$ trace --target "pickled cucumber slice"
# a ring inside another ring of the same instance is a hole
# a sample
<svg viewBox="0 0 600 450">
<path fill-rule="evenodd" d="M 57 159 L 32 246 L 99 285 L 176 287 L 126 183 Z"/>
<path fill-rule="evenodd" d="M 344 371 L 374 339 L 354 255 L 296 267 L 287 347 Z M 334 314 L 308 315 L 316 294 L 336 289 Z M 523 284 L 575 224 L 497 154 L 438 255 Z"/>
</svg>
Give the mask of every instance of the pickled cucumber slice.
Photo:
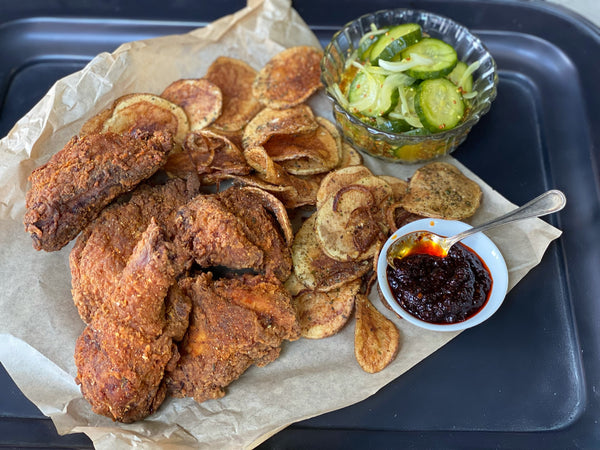
<svg viewBox="0 0 600 450">
<path fill-rule="evenodd" d="M 450 45 L 441 40 L 433 38 L 425 38 L 415 44 L 407 48 L 401 53 L 402 59 L 410 59 L 412 55 L 418 55 L 432 60 L 432 64 L 418 65 L 414 66 L 406 70 L 406 74 L 414 78 L 421 79 L 428 79 L 444 77 L 452 71 L 458 62 L 458 57 L 454 48 Z"/>
<path fill-rule="evenodd" d="M 383 34 L 379 35 L 375 41 L 370 47 L 368 54 L 371 64 L 377 65 L 380 59 L 386 60 L 390 60 L 407 48 L 418 42 L 422 37 L 422 30 L 419 24 L 412 23 L 407 23 L 393 27 Z"/>
<path fill-rule="evenodd" d="M 415 99 L 415 108 L 418 115 L 423 126 L 432 132 L 440 132 L 454 128 L 463 118 L 465 110 L 465 105 L 461 94 L 457 86 L 449 80 L 445 78 L 435 78 L 437 79 L 425 80 L 419 85 Z"/>
</svg>

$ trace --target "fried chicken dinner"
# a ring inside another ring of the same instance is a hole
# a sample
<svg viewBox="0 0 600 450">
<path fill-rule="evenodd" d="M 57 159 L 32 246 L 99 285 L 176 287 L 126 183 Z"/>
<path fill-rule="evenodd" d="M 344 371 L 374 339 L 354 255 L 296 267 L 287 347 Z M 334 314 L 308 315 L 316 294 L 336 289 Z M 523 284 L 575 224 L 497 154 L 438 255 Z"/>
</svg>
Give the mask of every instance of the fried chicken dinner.
<svg viewBox="0 0 600 450">
<path fill-rule="evenodd" d="M 393 322 L 382 316 L 367 298 L 374 279 L 374 261 L 386 237 L 403 222 L 433 211 L 453 218 L 458 204 L 471 206 L 459 216 L 472 214 L 481 200 L 478 186 L 449 165 L 424 166 L 410 181 L 376 174 L 362 164 L 362 157 L 342 139 L 332 122 L 316 115 L 305 101 L 321 85 L 317 74 L 321 51 L 303 45 L 282 53 L 259 71 L 234 58 L 218 58 L 208 70 L 206 79 L 175 80 L 160 94 L 128 93 L 89 119 L 63 149 L 31 174 L 24 223 L 36 250 L 57 251 L 75 239 L 69 257 L 74 305 L 86 326 L 75 345 L 76 381 L 93 411 L 125 424 L 140 420 L 157 411 L 166 397 L 193 397 L 198 403 L 225 396 L 227 387 L 252 366 L 261 367 L 278 359 L 287 342 L 299 339 L 323 339 L 340 332 L 355 316 L 355 358 L 364 372 L 378 372 L 395 360 L 401 336 Z"/>
</svg>

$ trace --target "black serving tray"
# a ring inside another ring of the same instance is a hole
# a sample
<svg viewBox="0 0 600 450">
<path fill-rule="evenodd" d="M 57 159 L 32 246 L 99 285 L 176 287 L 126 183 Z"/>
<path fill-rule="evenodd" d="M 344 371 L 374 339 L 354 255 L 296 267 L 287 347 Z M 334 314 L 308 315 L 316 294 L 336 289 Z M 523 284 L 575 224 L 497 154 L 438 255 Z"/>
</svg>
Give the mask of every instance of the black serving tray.
<svg viewBox="0 0 600 450">
<path fill-rule="evenodd" d="M 600 89 L 597 84 L 600 67 L 600 30 L 583 18 L 561 7 L 539 1 L 390 1 L 372 0 L 336 1 L 298 0 L 292 4 L 325 45 L 337 28 L 357 16 L 383 8 L 404 7 L 423 9 L 451 17 L 478 33 L 497 61 L 499 72 L 498 96 L 492 108 L 453 155 L 513 203 L 521 204 L 549 188 L 557 187 L 567 193 L 567 208 L 546 220 L 564 231 L 562 237 L 550 245 L 541 262 L 509 294 L 499 313 L 483 325 L 467 331 L 369 398 L 358 404 L 291 425 L 259 446 L 264 449 L 337 448 L 599 448 L 600 444 L 600 293 L 598 270 L 600 263 L 600 204 L 598 170 L 600 154 Z M 56 80 L 83 67 L 97 52 L 110 51 L 127 41 L 188 31 L 245 6 L 243 1 L 199 2 L 119 2 L 41 1 L 19 2 L 0 0 L 0 137 L 37 102 Z M 58 436 L 50 420 L 25 398 L 0 366 L 0 446 L 84 448 L 92 446 L 85 435 Z"/>
</svg>

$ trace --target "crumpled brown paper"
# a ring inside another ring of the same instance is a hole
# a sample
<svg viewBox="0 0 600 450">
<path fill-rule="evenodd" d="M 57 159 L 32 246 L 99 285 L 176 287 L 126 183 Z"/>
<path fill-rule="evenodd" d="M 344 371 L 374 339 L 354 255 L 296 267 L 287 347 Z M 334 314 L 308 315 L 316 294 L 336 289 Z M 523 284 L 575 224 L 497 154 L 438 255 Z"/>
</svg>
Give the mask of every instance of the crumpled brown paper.
<svg viewBox="0 0 600 450">
<path fill-rule="evenodd" d="M 336 336 L 321 340 L 301 340 L 286 344 L 279 359 L 264 368 L 252 367 L 238 380 L 230 385 L 224 398 L 199 404 L 191 399 L 167 399 L 156 414 L 139 423 L 124 425 L 94 414 L 73 380 L 76 373 L 73 357 L 75 341 L 84 327 L 72 302 L 68 258 L 71 245 L 55 253 L 35 252 L 22 224 L 27 178 L 32 169 L 43 163 L 77 133 L 84 121 L 107 106 L 118 96 L 132 92 L 159 92 L 172 81 L 181 78 L 202 76 L 212 61 L 219 55 L 239 57 L 258 69 L 283 48 L 295 45 L 320 45 L 318 40 L 291 6 L 290 0 L 250 0 L 246 8 L 190 33 L 124 44 L 111 54 L 101 53 L 82 70 L 58 81 L 47 94 L 0 142 L 0 293 L 0 360 L 21 390 L 53 421 L 59 433 L 85 432 L 98 448 L 128 448 L 134 445 L 155 448 L 252 448 L 291 423 L 364 400 L 455 337 L 457 333 L 426 332 L 398 319 L 382 306 L 374 291 L 371 295 L 372 302 L 396 323 L 401 333 L 401 350 L 396 360 L 379 374 L 367 374 L 358 366 L 353 353 L 353 321 Z M 502 252 L 509 268 L 509 290 L 540 261 L 548 245 L 560 235 L 560 231 L 537 218 L 495 229 L 488 233 Z M 452 157 L 446 157 L 482 186 L 484 193 L 483 205 L 471 222 L 475 225 L 515 207 Z M 407 177 L 419 166 L 390 165 L 365 156 L 365 163 L 376 173 Z M 321 93 L 309 102 L 318 114 L 331 118 L 331 105 Z"/>
</svg>

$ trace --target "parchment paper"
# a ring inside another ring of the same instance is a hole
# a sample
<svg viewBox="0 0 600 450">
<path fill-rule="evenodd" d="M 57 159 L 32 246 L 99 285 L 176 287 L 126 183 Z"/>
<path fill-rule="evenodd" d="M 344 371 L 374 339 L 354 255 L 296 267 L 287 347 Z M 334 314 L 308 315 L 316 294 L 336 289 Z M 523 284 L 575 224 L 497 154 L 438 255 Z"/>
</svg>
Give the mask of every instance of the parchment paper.
<svg viewBox="0 0 600 450">
<path fill-rule="evenodd" d="M 208 26 L 183 35 L 170 36 L 125 44 L 111 54 L 101 53 L 82 70 L 58 81 L 47 94 L 0 142 L 0 360 L 23 393 L 52 419 L 59 433 L 85 432 L 97 448 L 117 449 L 138 445 L 149 448 L 251 448 L 291 423 L 352 404 L 368 397 L 451 340 L 457 333 L 426 332 L 398 319 L 382 306 L 374 289 L 371 298 L 376 307 L 393 320 L 401 331 L 401 350 L 395 361 L 379 374 L 366 374 L 357 364 L 353 351 L 353 319 L 338 335 L 322 340 L 301 340 L 286 344 L 279 359 L 264 368 L 252 367 L 238 380 L 230 385 L 224 398 L 199 404 L 191 399 L 167 399 L 158 412 L 142 422 L 124 425 L 94 414 L 73 380 L 76 374 L 73 356 L 76 339 L 84 327 L 72 302 L 68 256 L 72 245 L 53 253 L 35 252 L 22 224 L 27 178 L 32 169 L 43 163 L 77 133 L 84 121 L 106 107 L 118 96 L 132 92 L 160 93 L 171 81 L 181 78 L 202 76 L 212 61 L 219 55 L 239 57 L 258 69 L 272 56 L 286 47 L 303 44 L 320 46 L 318 40 L 291 6 L 289 0 L 250 0 L 247 7 Z M 502 251 L 510 271 L 510 289 L 532 268 L 539 263 L 548 246 L 561 232 L 538 218 L 500 228 L 488 234 Z M 476 224 L 515 207 L 455 159 L 448 159 L 479 183 L 484 192 L 482 207 L 470 223 Z M 365 162 L 375 173 L 409 177 L 417 167 L 388 164 L 366 157 Z M 331 105 L 321 93 L 310 101 L 317 114 L 331 118 Z"/>
</svg>

